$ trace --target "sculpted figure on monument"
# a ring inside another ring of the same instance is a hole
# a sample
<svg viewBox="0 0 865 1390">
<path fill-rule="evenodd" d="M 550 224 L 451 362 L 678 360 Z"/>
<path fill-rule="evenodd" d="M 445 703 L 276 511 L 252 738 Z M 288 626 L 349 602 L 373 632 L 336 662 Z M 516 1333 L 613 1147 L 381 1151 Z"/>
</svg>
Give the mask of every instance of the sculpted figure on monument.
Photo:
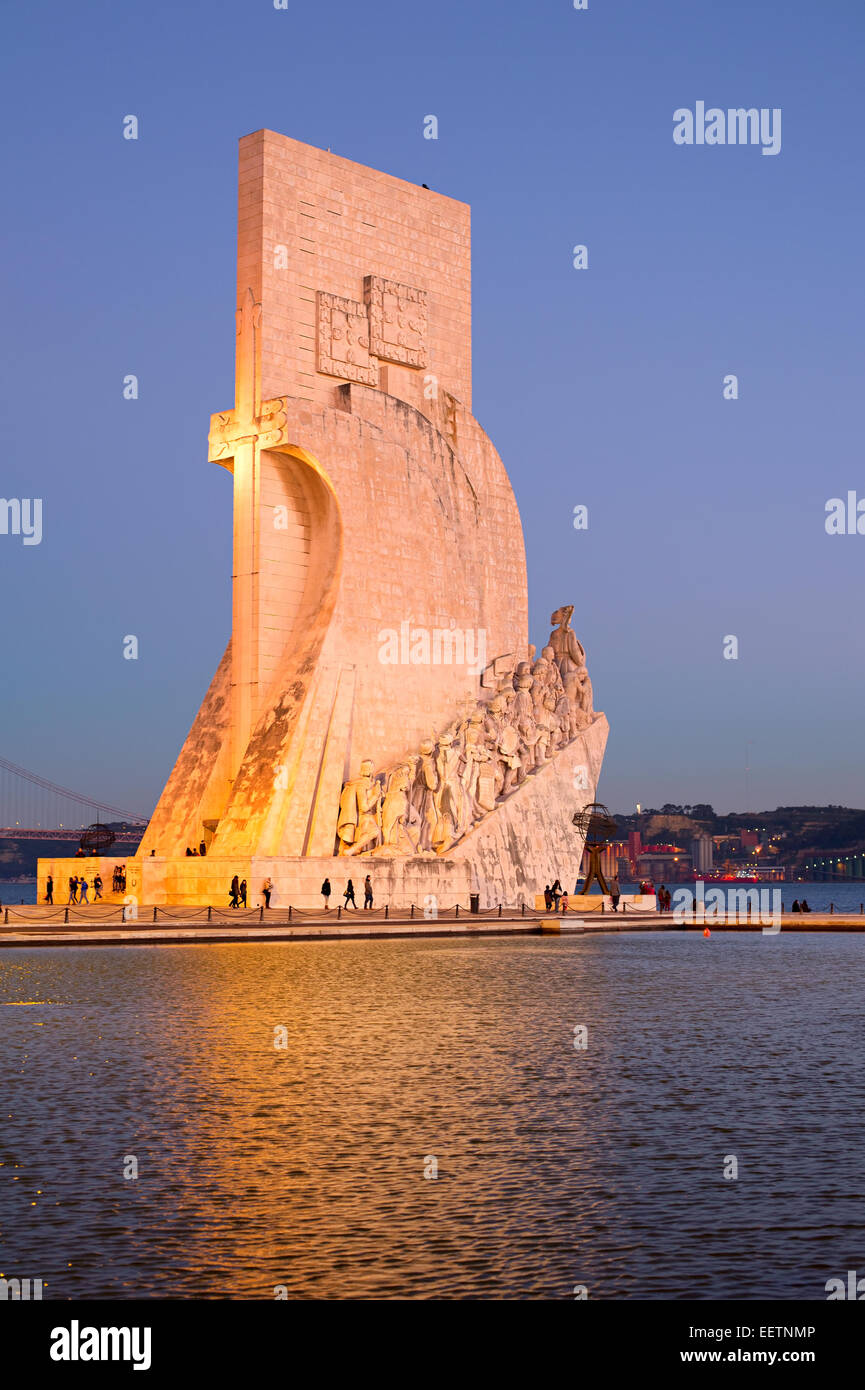
<svg viewBox="0 0 865 1390">
<path fill-rule="evenodd" d="M 519 734 L 510 719 L 504 694 L 500 693 L 493 697 L 488 706 L 485 727 L 486 744 L 494 759 L 496 793 L 498 797 L 508 795 L 514 788 L 521 763 L 519 755 Z"/>
<path fill-rule="evenodd" d="M 415 820 L 419 827 L 419 839 L 418 848 L 421 853 L 432 851 L 434 831 L 438 817 L 436 807 L 436 794 L 438 787 L 438 775 L 435 756 L 435 743 L 428 739 L 421 742 L 419 759 L 412 794 L 412 802 Z"/>
<path fill-rule="evenodd" d="M 433 838 L 433 847 L 437 853 L 444 853 L 464 833 L 466 817 L 465 812 L 465 798 L 459 770 L 461 751 L 455 740 L 454 732 L 450 730 L 440 736 L 436 767 L 439 785 L 435 800 L 437 817 Z"/>
<path fill-rule="evenodd" d="M 469 818 L 472 823 L 495 808 L 495 777 L 491 753 L 486 744 L 484 734 L 484 708 L 477 708 L 470 718 L 466 727 L 463 778 L 463 785 Z"/>
<path fill-rule="evenodd" d="M 533 715 L 538 735 L 535 751 L 535 765 L 540 766 L 552 756 L 552 725 L 546 703 L 546 698 L 552 662 L 542 655 L 532 666 L 532 684 L 531 691 L 533 707 Z"/>
<path fill-rule="evenodd" d="M 503 733 L 506 721 L 503 696 L 498 692 L 486 705 L 484 724 L 485 745 L 490 753 L 493 764 L 495 793 L 497 799 L 500 796 L 504 778 L 504 770 L 498 752 L 499 741 Z"/>
<path fill-rule="evenodd" d="M 542 649 L 542 655 L 548 664 L 547 679 L 547 684 L 555 690 L 557 696 L 564 692 L 565 688 L 561 673 L 557 661 L 554 649 L 550 644 Z"/>
<path fill-rule="evenodd" d="M 563 689 L 557 699 L 555 710 L 555 717 L 560 733 L 559 747 L 565 745 L 574 735 L 573 729 L 574 721 L 570 701 Z"/>
<path fill-rule="evenodd" d="M 585 662 L 584 656 L 582 665 L 578 675 L 578 684 L 580 703 L 580 707 L 577 715 L 579 728 L 584 728 L 591 723 L 594 717 L 592 684 L 590 680 Z"/>
<path fill-rule="evenodd" d="M 513 704 L 516 693 L 516 669 L 514 668 L 503 677 L 499 692 L 503 701 L 503 706 L 506 716 L 510 719 L 512 719 Z"/>
<path fill-rule="evenodd" d="M 413 780 L 413 765 L 405 762 L 390 774 L 382 807 L 382 844 L 379 852 L 417 853 L 418 847 L 408 830 L 411 810 L 410 796 Z"/>
<path fill-rule="evenodd" d="M 381 842 L 381 802 L 382 790 L 379 782 L 373 778 L 374 765 L 371 760 L 364 760 L 361 764 L 359 777 L 346 783 L 340 797 L 337 833 L 340 841 L 339 855 L 353 856 L 374 848 Z"/>
<path fill-rule="evenodd" d="M 507 723 L 498 746 L 498 751 L 504 771 L 501 794 L 505 798 L 518 784 L 519 773 L 522 765 L 522 761 L 519 754 L 520 746 L 520 739 L 517 730 L 511 723 Z"/>
<path fill-rule="evenodd" d="M 552 680 L 548 680 L 544 697 L 544 704 L 550 735 L 548 756 L 552 757 L 563 745 L 569 741 L 569 730 L 562 731 L 558 710 L 558 706 L 560 697 L 555 684 Z"/>
<path fill-rule="evenodd" d="M 572 736 L 580 729 L 590 723 L 593 716 L 593 701 L 591 685 L 586 667 L 585 652 L 570 626 L 570 619 L 573 612 L 573 605 L 567 605 L 555 611 L 551 616 L 551 623 L 558 624 L 551 634 L 550 643 L 555 655 L 555 659 L 570 705 Z"/>
<path fill-rule="evenodd" d="M 543 758 L 544 730 L 538 727 L 535 717 L 535 709 L 533 699 L 533 676 L 529 662 L 519 663 L 515 675 L 516 691 L 511 711 L 513 722 L 520 736 L 524 756 L 519 778 L 520 783 L 524 780 L 527 772 L 538 765 L 538 749 Z"/>
<path fill-rule="evenodd" d="M 339 830 L 341 855 L 374 850 L 379 853 L 444 854 L 505 798 L 522 785 L 529 773 L 543 766 L 593 720 L 593 703 L 584 650 L 570 627 L 573 605 L 556 610 L 550 621 L 558 624 L 538 659 L 530 646 L 530 660 L 516 663 L 512 653 L 501 657 L 485 669 L 481 685 L 488 689 L 495 680 L 495 692 L 488 702 L 467 697 L 462 717 L 437 740 L 423 740 L 419 753 L 390 771 L 385 795 L 372 776 L 372 762 L 362 764 L 361 777 L 345 785 L 340 802 Z"/>
</svg>

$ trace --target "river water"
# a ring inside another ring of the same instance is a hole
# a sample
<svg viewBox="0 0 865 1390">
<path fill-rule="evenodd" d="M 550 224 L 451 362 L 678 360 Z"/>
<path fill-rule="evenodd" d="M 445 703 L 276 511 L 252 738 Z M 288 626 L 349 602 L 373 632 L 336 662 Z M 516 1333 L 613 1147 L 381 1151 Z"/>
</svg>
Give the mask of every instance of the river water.
<svg viewBox="0 0 865 1390">
<path fill-rule="evenodd" d="M 0 1152 L 0 1275 L 45 1280 L 45 1297 L 272 1297 L 280 1285 L 294 1298 L 572 1298 L 578 1284 L 593 1298 L 825 1298 L 825 1280 L 865 1266 L 865 1085 L 862 1068 L 865 936 L 674 933 L 593 937 L 383 940 L 205 946 L 35 949 L 0 952 L 0 1024 L 3 1052 Z M 586 1049 L 573 1047 L 579 1025 L 588 1029 Z"/>
</svg>

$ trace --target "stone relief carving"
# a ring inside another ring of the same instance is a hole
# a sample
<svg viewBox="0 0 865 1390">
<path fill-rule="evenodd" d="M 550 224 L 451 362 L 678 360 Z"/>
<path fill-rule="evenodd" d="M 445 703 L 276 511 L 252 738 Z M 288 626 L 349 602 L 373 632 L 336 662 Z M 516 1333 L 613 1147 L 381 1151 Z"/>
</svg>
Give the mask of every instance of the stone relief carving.
<svg viewBox="0 0 865 1390">
<path fill-rule="evenodd" d="M 427 293 L 378 276 L 371 275 L 364 278 L 364 297 L 369 319 L 370 352 L 381 359 L 414 367 L 427 366 L 426 338 L 427 328 Z"/>
<path fill-rule="evenodd" d="M 350 856 L 374 849 L 381 843 L 382 831 L 382 819 L 381 810 L 382 790 L 379 781 L 373 778 L 374 765 L 371 760 L 364 760 L 361 764 L 359 777 L 346 783 L 340 796 L 337 832 L 340 842 L 339 854 Z"/>
<path fill-rule="evenodd" d="M 318 368 L 321 372 L 372 386 L 378 385 L 378 362 L 370 352 L 369 322 L 365 305 L 349 299 L 319 291 L 317 295 L 317 342 Z"/>
<path fill-rule="evenodd" d="M 364 303 L 321 291 L 317 291 L 316 304 L 317 332 L 317 364 L 319 372 L 377 387 L 379 379 L 378 360 L 415 367 L 427 366 L 427 292 L 370 274 L 364 278 Z"/>
<path fill-rule="evenodd" d="M 418 838 L 411 833 L 410 796 L 414 782 L 416 759 L 399 765 L 389 776 L 382 806 L 382 843 L 374 852 L 378 854 L 418 854 Z"/>
<path fill-rule="evenodd" d="M 587 726 L 594 716 L 592 687 L 586 667 L 585 652 L 570 626 L 570 619 L 573 613 L 573 604 L 556 610 L 551 617 L 551 622 L 558 625 L 551 634 L 550 641 L 560 673 L 565 692 L 570 703 L 571 725 L 575 732 Z"/>
<path fill-rule="evenodd" d="M 214 462 L 233 455 L 237 442 L 253 435 L 259 448 L 272 448 L 288 442 L 287 419 L 287 397 L 278 397 L 261 402 L 258 414 L 251 420 L 239 419 L 236 410 L 219 412 L 211 416 L 211 426 L 208 440 L 209 448 L 208 455 L 209 461 Z"/>
<path fill-rule="evenodd" d="M 419 753 L 407 758 L 389 772 L 373 776 L 373 761 L 362 762 L 359 777 L 345 783 L 339 802 L 338 832 L 340 854 L 412 855 L 431 856 L 445 853 L 594 720 L 595 714 L 584 650 L 570 626 L 573 605 L 556 610 L 550 620 L 556 627 L 538 659 L 530 647 L 528 661 L 517 662 L 512 654 L 495 660 L 481 676 L 482 697 L 469 703 L 464 716 L 437 737 L 422 741 Z"/>
<path fill-rule="evenodd" d="M 434 740 L 428 739 L 421 743 L 420 751 L 411 798 L 412 820 L 418 827 L 418 848 L 421 853 L 432 852 L 434 834 L 437 821 L 436 794 L 438 787 L 438 773 L 436 765 L 436 748 Z"/>
</svg>

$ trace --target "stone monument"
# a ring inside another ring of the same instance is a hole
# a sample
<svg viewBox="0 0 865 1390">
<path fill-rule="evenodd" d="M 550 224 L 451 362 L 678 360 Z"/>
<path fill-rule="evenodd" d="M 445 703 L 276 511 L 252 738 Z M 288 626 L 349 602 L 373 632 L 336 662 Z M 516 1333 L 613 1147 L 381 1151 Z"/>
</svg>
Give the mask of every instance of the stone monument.
<svg viewBox="0 0 865 1390">
<path fill-rule="evenodd" d="M 479 892 L 482 907 L 529 901 L 552 877 L 575 878 L 582 852 L 571 825 L 573 812 L 594 799 L 607 733 L 607 720 L 594 711 L 583 649 L 570 626 L 573 607 L 556 610 L 550 643 L 536 661 L 528 640 L 526 559 L 519 515 L 505 467 L 471 411 L 470 209 L 463 203 L 269 131 L 258 131 L 240 141 L 235 404 L 211 417 L 209 458 L 233 475 L 233 608 L 230 640 L 127 875 L 128 890 L 145 903 L 222 904 L 232 875 L 247 877 L 253 905 L 266 878 L 273 881 L 272 905 L 320 906 L 319 883 L 329 874 L 338 898 L 357 856 L 374 877 L 377 902 L 401 906 L 433 897 L 444 909 Z M 204 840 L 206 857 L 186 854 Z"/>
</svg>

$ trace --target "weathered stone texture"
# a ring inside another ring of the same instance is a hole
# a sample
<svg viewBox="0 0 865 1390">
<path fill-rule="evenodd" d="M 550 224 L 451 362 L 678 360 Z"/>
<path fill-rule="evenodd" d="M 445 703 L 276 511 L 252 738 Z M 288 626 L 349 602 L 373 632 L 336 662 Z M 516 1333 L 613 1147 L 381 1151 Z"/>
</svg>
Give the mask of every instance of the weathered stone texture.
<svg viewBox="0 0 865 1390">
<path fill-rule="evenodd" d="M 479 667 L 464 662 L 383 660 L 388 634 L 402 629 L 483 634 L 486 663 L 509 654 L 519 663 L 528 660 L 527 582 L 523 536 L 514 495 L 501 459 L 471 412 L 470 213 L 466 205 L 266 130 L 240 141 L 235 406 L 211 417 L 210 457 L 234 476 L 233 636 L 153 817 L 138 855 L 144 888 L 157 901 L 206 901 L 225 873 L 267 874 L 308 901 L 310 884 L 336 849 L 337 806 L 342 786 L 368 757 L 378 770 L 389 769 L 464 716 L 479 696 Z M 452 855 L 377 868 L 401 900 L 438 876 L 449 891 L 476 884 L 485 902 L 531 900 L 535 877 L 577 850 L 569 819 L 580 800 L 567 785 L 574 763 L 589 764 L 594 787 L 607 731 L 602 717 L 478 826 Z M 186 860 L 183 850 L 205 838 L 208 861 Z"/>
</svg>

